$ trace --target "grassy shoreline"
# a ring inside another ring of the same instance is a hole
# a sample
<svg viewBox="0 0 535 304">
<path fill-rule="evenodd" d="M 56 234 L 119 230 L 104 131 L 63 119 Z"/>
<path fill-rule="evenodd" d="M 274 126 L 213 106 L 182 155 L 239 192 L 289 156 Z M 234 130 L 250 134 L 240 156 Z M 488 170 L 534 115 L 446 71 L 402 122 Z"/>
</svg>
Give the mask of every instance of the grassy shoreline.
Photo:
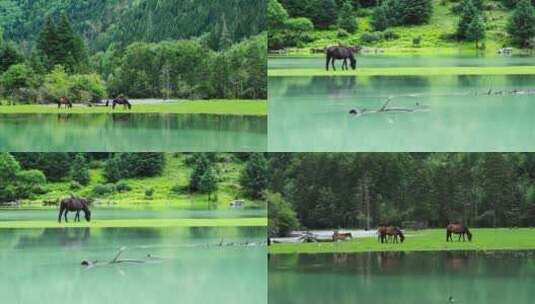
<svg viewBox="0 0 535 304">
<path fill-rule="evenodd" d="M 535 66 L 515 66 L 509 67 L 505 66 L 503 67 L 413 67 L 391 68 L 360 68 L 355 71 L 327 71 L 321 68 L 309 69 L 274 69 L 268 70 L 268 77 L 288 77 L 311 76 L 322 76 L 326 77 L 339 76 L 436 76 L 459 75 L 535 75 Z"/>
<path fill-rule="evenodd" d="M 156 113 L 179 114 L 203 114 L 226 115 L 263 116 L 267 116 L 267 100 L 200 100 L 198 101 L 181 101 L 157 104 L 146 104 L 134 105 L 132 110 L 126 110 L 121 106 L 113 110 L 109 107 L 89 107 L 76 105 L 71 109 L 58 109 L 56 105 L 15 105 L 11 106 L 7 105 L 0 106 L 0 114 L 51 114 L 62 113 L 85 114 L 112 113 L 130 113 L 141 114 Z"/>
<path fill-rule="evenodd" d="M 267 226 L 267 218 L 236 218 L 210 219 L 136 219 L 114 220 L 95 220 L 89 223 L 82 219 L 82 222 L 74 223 L 72 220 L 68 223 L 59 223 L 53 220 L 19 221 L 0 221 L 0 229 L 22 229 L 45 228 L 84 228 L 88 227 L 93 228 L 150 228 L 173 227 L 262 227 Z"/>
<path fill-rule="evenodd" d="M 309 243 L 287 244 L 274 244 L 269 247 L 269 254 L 294 254 L 343 253 L 376 252 L 443 251 L 464 250 L 468 251 L 475 250 L 528 250 L 535 249 L 535 230 L 528 228 L 515 229 L 501 228 L 494 229 L 490 228 L 471 229 L 474 237 L 472 242 L 457 241 L 457 237 L 454 236 L 454 242 L 445 242 L 445 229 L 430 229 L 418 231 L 407 231 L 405 242 L 401 244 L 383 244 L 379 243 L 376 237 L 360 238 L 345 242 L 329 243 Z"/>
</svg>

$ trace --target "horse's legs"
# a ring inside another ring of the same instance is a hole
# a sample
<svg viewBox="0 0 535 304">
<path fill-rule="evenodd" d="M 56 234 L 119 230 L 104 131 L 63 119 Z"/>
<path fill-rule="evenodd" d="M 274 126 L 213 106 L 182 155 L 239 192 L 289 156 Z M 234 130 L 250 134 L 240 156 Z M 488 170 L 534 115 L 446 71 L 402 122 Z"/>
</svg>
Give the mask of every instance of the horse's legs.
<svg viewBox="0 0 535 304">
<path fill-rule="evenodd" d="M 333 58 L 331 64 L 332 62 L 332 67 L 335 72 L 336 70 L 335 64 L 336 60 L 337 59 Z"/>
<path fill-rule="evenodd" d="M 347 59 L 344 59 L 342 66 L 342 70 L 348 70 Z"/>
<path fill-rule="evenodd" d="M 75 220 L 73 221 L 77 222 L 80 222 L 80 212 L 78 209 L 76 213 Z"/>
<path fill-rule="evenodd" d="M 58 218 L 58 222 L 61 223 L 61 220 L 64 209 L 62 208 L 60 208 L 60 210 Z"/>
<path fill-rule="evenodd" d="M 462 234 L 463 233 L 459 234 L 458 242 L 459 241 L 460 242 Z"/>
<path fill-rule="evenodd" d="M 327 55 L 326 60 L 326 70 L 329 71 L 329 66 L 331 58 L 329 55 Z"/>
<path fill-rule="evenodd" d="M 448 229 L 447 233 L 446 242 L 448 242 L 451 238 L 451 233 Z"/>
<path fill-rule="evenodd" d="M 67 214 L 68 214 L 68 210 L 65 210 L 64 217 L 65 223 L 68 223 Z"/>
</svg>

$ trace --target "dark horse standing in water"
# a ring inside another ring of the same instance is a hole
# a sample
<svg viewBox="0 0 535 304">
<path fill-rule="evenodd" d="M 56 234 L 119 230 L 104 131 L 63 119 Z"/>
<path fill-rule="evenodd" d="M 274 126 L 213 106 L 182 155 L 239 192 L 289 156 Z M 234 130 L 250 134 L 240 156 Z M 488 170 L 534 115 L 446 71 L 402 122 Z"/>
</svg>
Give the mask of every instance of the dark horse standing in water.
<svg viewBox="0 0 535 304">
<path fill-rule="evenodd" d="M 123 105 L 125 109 L 132 109 L 132 106 L 130 102 L 124 96 L 120 96 L 112 100 L 112 108 L 115 109 L 116 105 Z M 106 107 L 110 106 L 109 105 L 109 101 L 106 102 Z"/>
<path fill-rule="evenodd" d="M 458 242 L 459 241 L 460 241 L 462 235 L 463 241 L 465 241 L 465 234 L 470 242 L 472 239 L 472 235 L 468 228 L 468 227 L 462 224 L 449 224 L 447 227 L 447 236 L 446 241 L 453 241 L 452 236 L 452 234 L 458 234 L 459 236 Z"/>
<path fill-rule="evenodd" d="M 64 213 L 65 222 L 68 222 L 67 217 L 68 212 L 76 212 L 76 215 L 74 221 L 80 221 L 80 211 L 83 211 L 87 222 L 90 222 L 91 218 L 91 212 L 88 207 L 88 201 L 85 199 L 72 196 L 69 198 L 65 198 L 61 200 L 60 205 L 60 210 L 58 218 L 58 222 L 61 223 L 61 218 Z"/>
<path fill-rule="evenodd" d="M 326 49 L 326 70 L 329 71 L 329 65 L 332 64 L 333 70 L 336 70 L 335 63 L 336 60 L 343 60 L 342 69 L 348 70 L 347 60 L 349 59 L 352 70 L 356 70 L 356 66 L 357 62 L 354 53 L 357 51 L 353 48 L 346 47 L 340 46 L 331 46 Z"/>
<path fill-rule="evenodd" d="M 67 98 L 67 97 L 63 96 L 59 98 L 58 103 L 58 109 L 60 109 L 62 105 L 65 105 L 65 108 L 72 108 L 73 106 L 72 102 Z"/>
<path fill-rule="evenodd" d="M 403 243 L 405 238 L 403 233 L 399 227 L 393 226 L 379 226 L 377 233 L 378 231 L 379 241 L 382 243 L 388 243 L 390 239 L 394 243 L 398 243 L 398 236 L 400 242 Z"/>
</svg>

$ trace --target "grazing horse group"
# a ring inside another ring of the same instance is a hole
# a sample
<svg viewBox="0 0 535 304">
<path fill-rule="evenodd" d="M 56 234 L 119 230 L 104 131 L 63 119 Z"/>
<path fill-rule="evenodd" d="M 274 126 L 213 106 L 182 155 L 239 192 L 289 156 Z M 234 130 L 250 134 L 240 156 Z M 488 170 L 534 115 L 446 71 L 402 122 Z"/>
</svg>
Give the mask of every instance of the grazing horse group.
<svg viewBox="0 0 535 304">
<path fill-rule="evenodd" d="M 378 240 L 382 243 L 386 243 L 390 242 L 395 243 L 401 242 L 402 244 L 404 241 L 405 237 L 400 227 L 394 226 L 380 226 L 378 229 Z"/>
<path fill-rule="evenodd" d="M 91 217 L 91 212 L 89 209 L 89 203 L 87 199 L 75 197 L 76 196 L 70 196 L 72 197 L 65 198 L 60 201 L 60 209 L 58 218 L 58 222 L 61 223 L 62 214 L 64 215 L 64 219 L 67 224 L 68 221 L 67 216 L 68 212 L 76 212 L 76 215 L 74 219 L 75 223 L 76 221 L 80 222 L 80 211 L 83 211 L 86 221 L 90 223 Z"/>
<path fill-rule="evenodd" d="M 342 70 L 349 70 L 347 61 L 349 60 L 352 69 L 356 71 L 357 63 L 355 55 L 359 50 L 358 48 L 354 48 L 341 46 L 331 46 L 326 49 L 326 70 L 329 71 L 330 64 L 335 72 L 336 68 L 335 64 L 336 60 L 343 60 Z"/>
</svg>

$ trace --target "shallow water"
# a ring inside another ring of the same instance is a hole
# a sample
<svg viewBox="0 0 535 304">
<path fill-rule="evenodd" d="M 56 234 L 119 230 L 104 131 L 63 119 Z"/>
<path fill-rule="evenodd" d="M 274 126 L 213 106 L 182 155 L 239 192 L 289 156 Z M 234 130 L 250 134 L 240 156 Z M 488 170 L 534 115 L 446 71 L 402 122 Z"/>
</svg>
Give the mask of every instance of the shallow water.
<svg viewBox="0 0 535 304">
<path fill-rule="evenodd" d="M 535 278 L 535 252 L 504 252 L 488 253 L 466 252 L 436 252 L 434 253 L 381 253 L 294 255 L 271 255 L 269 261 L 269 303 L 319 304 L 328 303 L 403 304 L 442 304 L 447 304 L 451 296 L 456 303 L 485 304 L 498 304 L 509 303 L 524 304 L 533 303 Z"/>
<path fill-rule="evenodd" d="M 0 114 L 0 147 L 1 151 L 50 152 L 62 151 L 73 152 L 144 152 L 149 151 L 220 152 L 265 151 L 267 143 L 267 121 L 266 117 L 246 116 L 228 116 L 195 114 L 189 115 L 163 114 L 28 114 Z"/>
<path fill-rule="evenodd" d="M 0 230 L 0 293 L 2 303 L 52 303 L 57 304 L 70 303 L 203 303 L 232 304 L 267 303 L 267 269 L 265 253 L 265 228 L 255 228 L 224 228 L 108 229 L 6 229 Z M 111 261 L 121 246 L 128 247 L 120 258 L 127 259 L 140 259 L 150 261 L 142 264 L 130 264 L 108 265 L 86 269 L 79 264 L 84 259 L 103 261 Z M 226 245 L 222 247 L 217 246 L 222 238 Z M 155 259 L 147 260 L 147 254 L 151 254 Z"/>
<path fill-rule="evenodd" d="M 535 76 L 397 76 L 351 77 L 269 77 L 270 108 L 269 117 L 269 150 L 302 152 L 321 151 L 374 151 L 397 152 L 442 151 L 446 152 L 517 151 L 535 151 L 535 125 L 532 120 L 535 109 Z M 380 109 L 389 97 L 393 98 L 388 107 L 415 109 L 412 113 L 401 112 L 371 113 L 357 117 L 349 115 L 349 109 L 366 109 L 372 111 Z M 498 91 L 509 92 L 530 90 L 531 94 L 508 94 L 496 95 Z"/>
<path fill-rule="evenodd" d="M 245 209 L 223 210 L 196 210 L 174 209 L 166 209 L 158 208 L 152 211 L 150 208 L 142 209 L 126 209 L 104 208 L 91 208 L 93 219 L 104 220 L 127 219 L 174 219 L 178 218 L 182 219 L 227 218 L 249 218 L 266 217 L 268 212 L 264 209 Z M 56 220 L 59 211 L 56 209 L 40 209 L 36 210 L 12 209 L 5 209 L 0 209 L 0 221 L 37 220 Z M 73 219 L 75 213 L 69 213 L 69 219 Z"/>
<path fill-rule="evenodd" d="M 451 67 L 455 66 L 464 67 L 512 66 L 518 66 L 535 65 L 535 61 L 534 57 L 526 56 L 497 56 L 493 55 L 489 56 L 469 56 L 457 55 L 436 57 L 427 55 L 417 56 L 419 55 L 403 56 L 375 55 L 357 56 L 357 66 L 361 68 L 377 68 L 400 67 Z M 301 69 L 324 68 L 325 64 L 325 57 L 321 55 L 315 56 L 298 57 L 292 56 L 287 57 L 279 56 L 270 58 L 268 64 L 268 69 Z M 338 61 L 337 68 L 342 64 Z"/>
</svg>

